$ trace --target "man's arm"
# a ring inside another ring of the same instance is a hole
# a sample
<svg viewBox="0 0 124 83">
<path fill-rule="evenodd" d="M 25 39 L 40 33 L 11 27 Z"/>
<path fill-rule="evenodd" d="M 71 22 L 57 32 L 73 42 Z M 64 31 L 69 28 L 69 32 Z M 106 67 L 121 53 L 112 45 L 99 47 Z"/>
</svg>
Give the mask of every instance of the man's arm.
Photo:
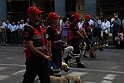
<svg viewBox="0 0 124 83">
<path fill-rule="evenodd" d="M 78 31 L 76 31 L 76 35 L 77 33 L 80 37 L 84 38 L 84 36 Z"/>
<path fill-rule="evenodd" d="M 47 40 L 49 41 L 47 43 L 49 44 L 47 44 L 49 56 L 52 57 L 52 53 L 51 46 L 52 48 L 51 44 L 51 40 Z"/>
<path fill-rule="evenodd" d="M 48 56 L 41 52 L 33 46 L 33 41 L 29 41 L 31 40 L 27 41 L 26 40 L 26 45 L 31 53 L 37 56 L 42 57 L 48 60 L 52 59 L 49 57 L 51 56 Z"/>
</svg>

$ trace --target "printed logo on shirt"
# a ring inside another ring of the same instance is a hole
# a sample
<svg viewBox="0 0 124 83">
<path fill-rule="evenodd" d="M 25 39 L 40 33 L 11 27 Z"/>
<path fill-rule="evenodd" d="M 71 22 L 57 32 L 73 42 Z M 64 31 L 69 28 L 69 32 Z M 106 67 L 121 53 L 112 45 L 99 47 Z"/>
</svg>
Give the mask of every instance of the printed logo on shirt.
<svg viewBox="0 0 124 83">
<path fill-rule="evenodd" d="M 46 38 L 50 37 L 48 36 L 50 35 L 46 34 Z"/>
<path fill-rule="evenodd" d="M 26 31 L 24 34 L 24 37 L 28 37 L 29 35 L 28 31 L 27 33 Z"/>
</svg>

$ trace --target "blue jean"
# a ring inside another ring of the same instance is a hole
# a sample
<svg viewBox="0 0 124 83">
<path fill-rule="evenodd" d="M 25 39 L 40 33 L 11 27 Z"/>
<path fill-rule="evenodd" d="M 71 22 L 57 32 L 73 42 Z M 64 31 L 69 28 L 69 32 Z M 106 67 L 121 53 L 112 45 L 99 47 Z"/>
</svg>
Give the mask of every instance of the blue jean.
<svg viewBox="0 0 124 83">
<path fill-rule="evenodd" d="M 7 40 L 6 31 L 4 31 L 0 33 L 1 35 L 0 41 L 3 43 L 6 43 Z"/>
<path fill-rule="evenodd" d="M 17 44 L 17 36 L 16 32 L 12 32 L 12 44 Z"/>
</svg>

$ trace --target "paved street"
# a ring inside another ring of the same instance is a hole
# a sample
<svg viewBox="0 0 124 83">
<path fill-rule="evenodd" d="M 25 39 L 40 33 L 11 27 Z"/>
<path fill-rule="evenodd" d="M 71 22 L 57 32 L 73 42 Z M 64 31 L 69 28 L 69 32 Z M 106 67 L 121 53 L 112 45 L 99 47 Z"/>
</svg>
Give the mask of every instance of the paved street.
<svg viewBox="0 0 124 83">
<path fill-rule="evenodd" d="M 61 75 L 79 75 L 81 77 L 82 81 L 82 83 L 124 83 L 124 50 L 122 49 L 105 48 L 103 52 L 97 51 L 96 54 L 98 55 L 97 59 L 89 60 L 90 59 L 83 60 L 84 65 L 85 63 L 86 68 L 76 68 L 76 64 L 69 64 L 69 67 L 72 69 L 67 73 L 63 71 L 63 74 Z M 22 78 L 25 71 L 25 64 L 24 66 L 25 59 L 25 55 L 23 53 L 23 47 L 21 46 L 0 46 L 0 83 L 21 83 Z M 74 61 L 73 58 L 72 61 Z"/>
</svg>

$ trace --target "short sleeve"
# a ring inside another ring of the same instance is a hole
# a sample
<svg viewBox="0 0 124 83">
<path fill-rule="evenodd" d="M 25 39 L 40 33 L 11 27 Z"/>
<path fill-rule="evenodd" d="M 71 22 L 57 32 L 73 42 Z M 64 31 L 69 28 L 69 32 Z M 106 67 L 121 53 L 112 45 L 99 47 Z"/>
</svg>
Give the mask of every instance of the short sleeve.
<svg viewBox="0 0 124 83">
<path fill-rule="evenodd" d="M 52 40 L 54 36 L 55 32 L 55 31 L 52 27 L 48 27 L 46 31 L 46 39 L 48 40 Z"/>
<path fill-rule="evenodd" d="M 24 30 L 23 34 L 25 41 L 29 41 L 29 40 L 33 41 L 33 34 L 34 32 L 32 28 L 28 26 L 27 26 L 23 28 L 25 29 Z"/>
</svg>

